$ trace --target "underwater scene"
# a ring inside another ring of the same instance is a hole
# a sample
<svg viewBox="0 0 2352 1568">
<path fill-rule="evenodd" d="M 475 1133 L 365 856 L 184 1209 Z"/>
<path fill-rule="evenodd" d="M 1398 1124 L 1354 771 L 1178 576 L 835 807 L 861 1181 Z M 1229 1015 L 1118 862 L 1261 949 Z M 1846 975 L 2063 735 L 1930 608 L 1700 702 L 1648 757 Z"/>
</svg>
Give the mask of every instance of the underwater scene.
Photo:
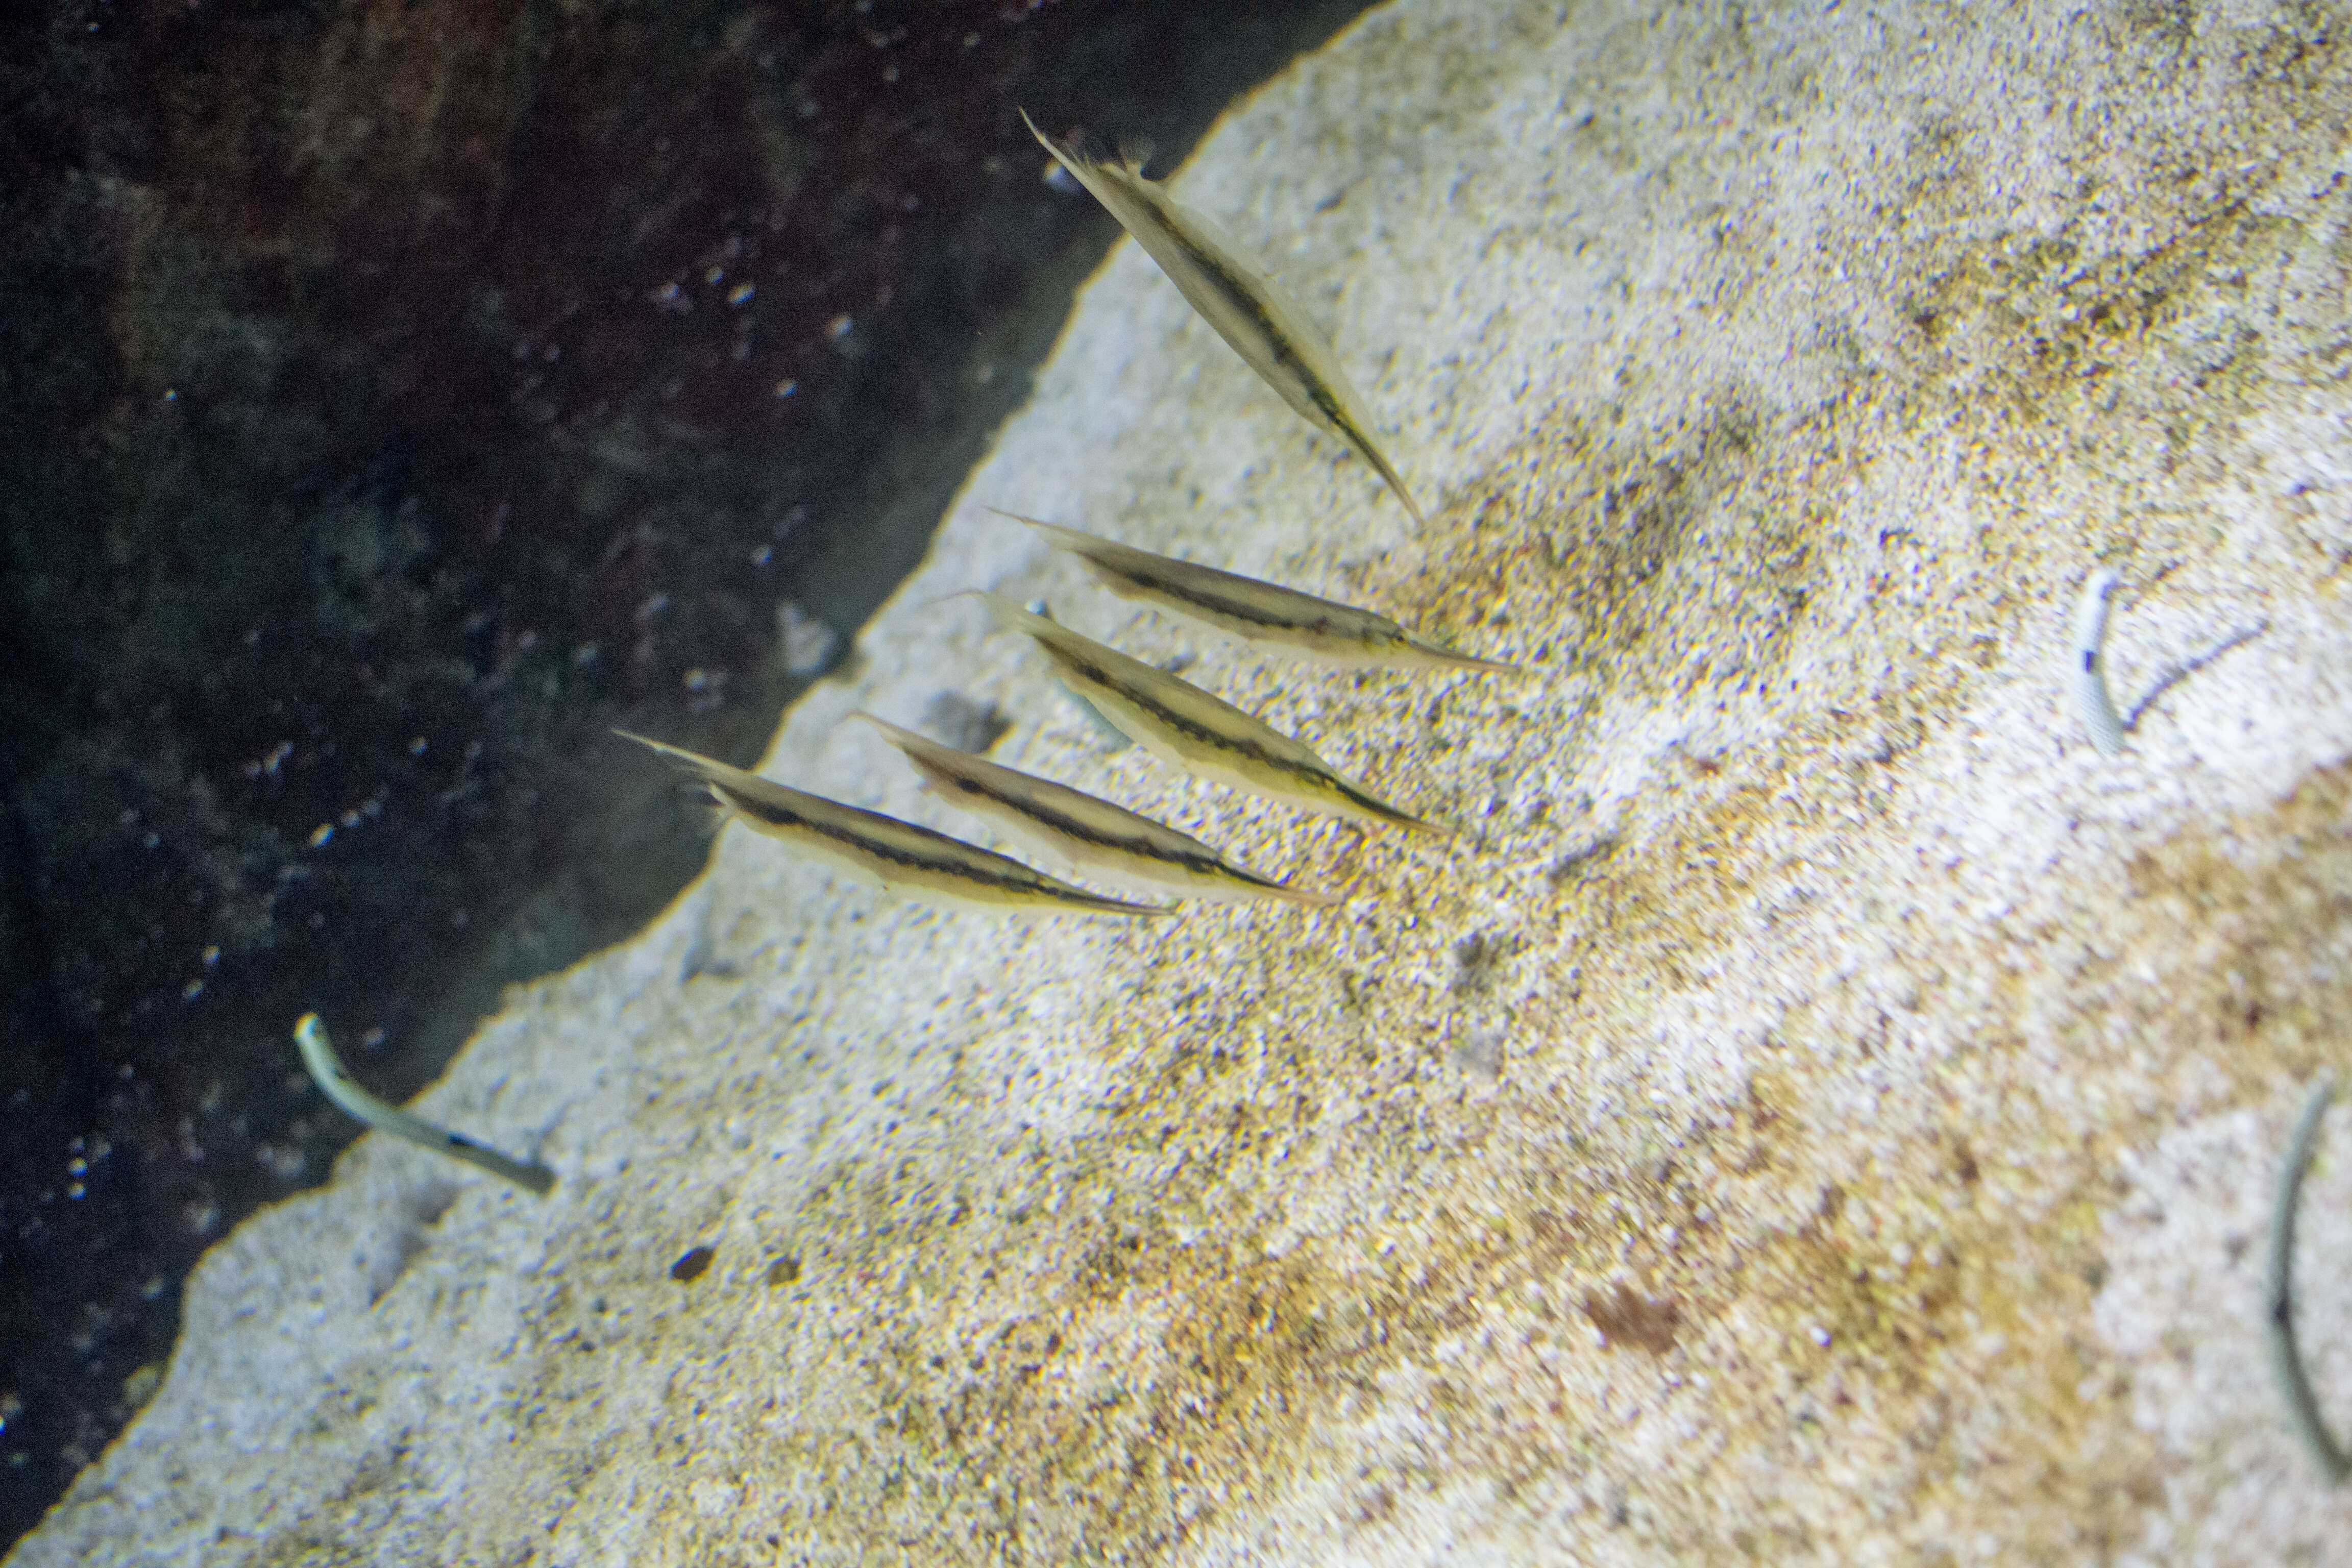
<svg viewBox="0 0 2352 1568">
<path fill-rule="evenodd" d="M 2352 7 L 2296 4 L 1885 5 L 1432 0 L 1221 6 L 1105 0 L 71 5 L 0 20 L 6 896 L 0 915 L 0 1542 L 6 1563 L 2330 1563 L 2352 1551 Z"/>
</svg>

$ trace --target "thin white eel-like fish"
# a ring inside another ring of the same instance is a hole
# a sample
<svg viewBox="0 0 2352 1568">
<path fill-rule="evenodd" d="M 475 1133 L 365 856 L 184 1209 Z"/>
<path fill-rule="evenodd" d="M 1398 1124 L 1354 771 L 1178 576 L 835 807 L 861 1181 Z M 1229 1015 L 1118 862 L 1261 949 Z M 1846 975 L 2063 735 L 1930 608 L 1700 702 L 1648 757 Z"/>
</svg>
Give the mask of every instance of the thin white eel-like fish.
<svg viewBox="0 0 2352 1568">
<path fill-rule="evenodd" d="M 1215 568 L 1162 556 L 1087 533 L 992 508 L 999 514 L 1024 524 L 1057 548 L 1077 558 L 1098 583 L 1115 595 L 1239 637 L 1265 651 L 1342 668 L 1421 668 L 1517 673 L 1517 666 L 1461 653 L 1423 640 L 1388 616 Z"/>
<path fill-rule="evenodd" d="M 680 763 L 698 776 L 720 808 L 754 829 L 825 861 L 885 891 L 982 908 L 1135 916 L 1166 916 L 1171 909 L 1109 899 L 1049 877 L 1006 857 L 911 823 L 790 788 L 746 771 L 649 738 L 616 731 Z"/>
<path fill-rule="evenodd" d="M 1152 754 L 1206 780 L 1327 815 L 1436 835 L 1448 831 L 1382 802 L 1339 774 L 1310 748 L 1173 675 L 1103 646 L 996 594 L 976 591 L 1005 629 L 1026 633 L 1049 658 L 1064 683 Z"/>
<path fill-rule="evenodd" d="M 337 1107 L 372 1128 L 467 1163 L 539 1195 L 544 1195 L 557 1181 L 554 1173 L 540 1163 L 515 1159 L 458 1133 L 436 1126 L 367 1092 L 348 1075 L 316 1013 L 306 1013 L 298 1020 L 293 1032 L 307 1069 L 322 1092 Z"/>
<path fill-rule="evenodd" d="M 2114 756 L 2123 749 L 2126 732 L 2124 721 L 2113 702 L 2105 675 L 2104 647 L 2106 636 L 2110 597 L 2121 581 L 2114 571 L 2100 568 L 2087 578 L 2076 609 L 2072 677 L 2077 705 L 2095 746 L 2104 755 Z"/>
<path fill-rule="evenodd" d="M 1077 141 L 1055 142 L 1023 112 L 1023 119 L 1041 144 L 1111 212 L 1202 316 L 1288 405 L 1309 422 L 1343 441 L 1372 467 L 1419 523 L 1426 521 L 1423 510 L 1370 435 L 1370 422 L 1362 402 L 1330 349 L 1278 283 L 1205 216 L 1181 206 L 1157 184 L 1142 177 L 1139 162 L 1126 158 L 1115 162 L 1093 157 Z"/>
<path fill-rule="evenodd" d="M 2352 1477 L 2352 1458 L 2329 1433 L 2298 1350 L 2294 1321 L 2293 1264 L 2297 1202 L 2304 1176 L 2312 1160 L 2323 1117 L 2333 1096 L 2333 1079 L 2324 1075 L 2309 1096 L 2296 1123 L 2285 1162 L 2279 1177 L 2270 1229 L 2265 1298 L 2273 1372 L 2294 1429 L 2329 1485 L 2339 1486 Z"/>
<path fill-rule="evenodd" d="M 993 822 L 1043 858 L 1066 866 L 1073 871 L 1138 891 L 1168 891 L 1212 902 L 1274 899 L 1319 906 L 1334 904 L 1336 897 L 1290 887 L 1229 862 L 1206 844 L 1119 805 L 1043 778 L 1011 769 L 940 743 L 860 710 L 850 715 L 871 725 L 907 756 L 929 786 L 958 808 Z"/>
</svg>

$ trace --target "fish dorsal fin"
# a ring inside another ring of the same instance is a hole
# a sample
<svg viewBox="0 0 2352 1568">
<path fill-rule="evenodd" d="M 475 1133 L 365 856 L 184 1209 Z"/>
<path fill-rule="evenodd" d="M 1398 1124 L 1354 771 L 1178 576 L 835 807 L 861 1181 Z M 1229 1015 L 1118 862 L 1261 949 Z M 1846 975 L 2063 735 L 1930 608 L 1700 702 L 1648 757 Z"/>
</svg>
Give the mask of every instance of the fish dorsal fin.
<svg viewBox="0 0 2352 1568">
<path fill-rule="evenodd" d="M 1154 141 L 1148 136 L 1137 134 L 1122 135 L 1118 143 L 1118 154 L 1121 163 L 1138 178 L 1142 178 L 1155 149 Z"/>
</svg>

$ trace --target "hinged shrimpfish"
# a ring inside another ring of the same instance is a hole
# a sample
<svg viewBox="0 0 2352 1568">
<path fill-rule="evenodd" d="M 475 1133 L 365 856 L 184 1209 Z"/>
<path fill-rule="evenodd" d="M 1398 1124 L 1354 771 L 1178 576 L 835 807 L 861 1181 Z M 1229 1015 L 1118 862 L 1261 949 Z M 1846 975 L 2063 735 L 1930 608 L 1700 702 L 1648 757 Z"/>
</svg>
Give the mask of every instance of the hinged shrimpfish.
<svg viewBox="0 0 2352 1568">
<path fill-rule="evenodd" d="M 1418 524 L 1426 521 L 1422 509 L 1372 438 L 1364 405 L 1327 342 L 1308 326 L 1305 314 L 1279 284 L 1208 218 L 1178 204 L 1160 184 L 1142 177 L 1140 157 L 1129 153 L 1115 162 L 1094 157 L 1076 140 L 1056 142 L 1022 111 L 1024 123 L 1051 155 L 1106 206 L 1202 317 L 1295 411 L 1357 452 L 1395 493 Z"/>
<path fill-rule="evenodd" d="M 1388 616 L 1223 570 L 1159 555 L 1082 531 L 999 510 L 999 514 L 1023 523 L 1057 548 L 1077 558 L 1097 582 L 1115 595 L 1241 638 L 1265 651 L 1344 668 L 1412 668 L 1517 673 L 1519 667 L 1454 651 L 1423 640 Z"/>
<path fill-rule="evenodd" d="M 1185 680 L 1091 640 L 997 594 L 974 590 L 1005 629 L 1025 633 L 1040 647 L 1066 685 L 1117 727 L 1156 756 L 1206 780 L 1326 815 L 1435 835 L 1448 831 L 1382 802 L 1343 777 L 1310 748 Z"/>
<path fill-rule="evenodd" d="M 860 710 L 850 715 L 871 725 L 903 753 L 934 790 L 951 805 L 995 823 L 1034 852 L 1080 874 L 1137 890 L 1166 891 L 1212 901 L 1276 899 L 1324 907 L 1339 900 L 1328 895 L 1296 889 L 1234 864 L 1200 840 L 1108 801 L 944 745 Z"/>
<path fill-rule="evenodd" d="M 886 892 L 983 908 L 1159 917 L 1175 912 L 1166 906 L 1131 903 L 1101 896 L 1040 873 L 1016 860 L 915 824 L 790 788 L 740 768 L 649 738 L 615 731 L 685 765 L 699 778 L 722 811 L 751 827 L 821 859 Z"/>
</svg>

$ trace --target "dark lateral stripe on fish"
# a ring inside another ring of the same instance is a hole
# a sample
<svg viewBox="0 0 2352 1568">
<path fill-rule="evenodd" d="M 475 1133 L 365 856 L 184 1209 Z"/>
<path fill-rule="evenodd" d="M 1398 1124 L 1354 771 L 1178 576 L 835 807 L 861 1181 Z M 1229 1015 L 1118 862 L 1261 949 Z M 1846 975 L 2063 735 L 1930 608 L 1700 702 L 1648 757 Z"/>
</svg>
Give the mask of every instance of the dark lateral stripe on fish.
<svg viewBox="0 0 2352 1568">
<path fill-rule="evenodd" d="M 1158 554 L 1112 540 L 992 507 L 999 515 L 1024 524 L 1055 549 L 1078 560 L 1092 578 L 1113 593 L 1296 658 L 1370 668 L 1413 668 L 1517 673 L 1516 667 L 1423 640 L 1392 618 L 1372 610 L 1191 561 Z"/>
<path fill-rule="evenodd" d="M 1006 803 L 1040 823 L 1081 842 L 1207 875 L 1224 875 L 1231 869 L 1222 858 L 1210 851 L 1180 850 L 1156 841 L 1146 834 L 1124 835 L 1108 834 L 1040 800 Z M 950 777 L 947 782 L 950 788 L 987 798 L 995 798 L 973 780 Z"/>
<path fill-rule="evenodd" d="M 1295 374 L 1314 405 L 1328 422 L 1331 430 L 1339 434 L 1380 470 L 1381 479 L 1398 489 L 1401 500 L 1411 500 L 1401 479 L 1394 474 L 1366 436 L 1357 427 L 1353 416 L 1339 400 L 1336 392 L 1293 347 L 1280 321 L 1270 312 L 1259 291 L 1258 280 L 1242 278 L 1221 258 L 1199 245 L 1193 237 L 1171 224 L 1168 233 L 1192 263 L 1217 282 L 1230 300 L 1247 301 L 1249 319 L 1273 350 L 1279 363 Z"/>
<path fill-rule="evenodd" d="M 1379 819 L 1429 831 L 1444 830 L 1357 788 L 1300 742 L 1290 742 L 1308 753 L 1306 759 L 1270 750 L 1255 737 L 1238 738 L 1214 731 L 1152 700 L 1149 696 L 1116 680 L 1110 672 L 1088 660 L 1040 641 L 1051 658 L 1078 675 L 1107 688 L 1174 731 L 1219 751 L 1240 754 L 1314 790 L 1337 795 Z"/>
<path fill-rule="evenodd" d="M 1294 775 L 1321 779 L 1294 758 L 1270 752 L 1255 738 L 1236 738 L 1215 731 L 1156 702 L 1149 695 L 1119 682 L 1111 672 L 1083 657 L 1040 641 L 1040 646 L 1058 663 L 1082 678 L 1107 688 L 1176 731 L 1222 751 L 1235 752 Z"/>
<path fill-rule="evenodd" d="M 520 1160 L 469 1137 L 433 1123 L 373 1095 L 350 1076 L 317 1013 L 306 1013 L 298 1020 L 293 1033 L 303 1060 L 315 1084 L 337 1108 L 366 1125 L 424 1148 L 455 1157 L 542 1196 L 551 1189 L 558 1179 L 551 1169 L 534 1161 Z"/>
<path fill-rule="evenodd" d="M 1154 594 L 1193 606 L 1210 615 L 1247 618 L 1269 629 L 1321 633 L 1328 636 L 1349 635 L 1337 628 L 1330 616 L 1288 616 L 1253 605 L 1245 612 L 1228 600 L 1193 590 L 1174 581 L 1123 567 L 1100 566 L 1102 571 L 1125 578 Z M 1402 639 L 1406 635 L 1402 626 L 1383 619 L 1370 622 L 1375 628 Z M 1312 596 L 1300 594 L 1295 596 L 1303 600 Z"/>
<path fill-rule="evenodd" d="M 945 873 L 984 885 L 1030 891 L 1040 886 L 1034 873 L 967 864 L 964 855 L 993 853 L 900 819 L 882 818 L 896 829 L 953 847 L 957 852 L 952 858 L 938 858 L 925 857 L 840 826 L 801 816 L 778 804 L 754 800 L 719 781 L 709 781 L 709 787 L 734 810 L 758 823 L 801 829 L 861 854 L 909 868 Z M 1006 858 L 1008 868 L 1019 866 Z"/>
</svg>

